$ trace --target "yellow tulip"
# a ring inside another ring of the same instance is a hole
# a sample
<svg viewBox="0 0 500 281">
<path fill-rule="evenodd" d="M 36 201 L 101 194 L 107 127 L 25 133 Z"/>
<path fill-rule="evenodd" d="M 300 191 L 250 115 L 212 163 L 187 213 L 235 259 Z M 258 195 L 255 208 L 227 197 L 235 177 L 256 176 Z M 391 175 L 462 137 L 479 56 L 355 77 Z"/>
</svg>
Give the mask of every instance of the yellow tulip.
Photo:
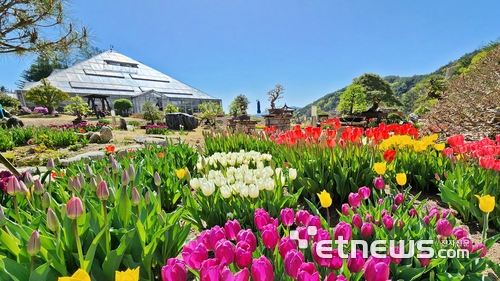
<svg viewBox="0 0 500 281">
<path fill-rule="evenodd" d="M 386 170 L 387 167 L 386 162 L 378 162 L 380 163 L 375 163 L 373 167 L 373 168 L 377 174 L 381 175 L 385 174 Z"/>
<path fill-rule="evenodd" d="M 135 268 L 137 269 L 132 270 L 128 269 L 125 271 L 115 271 L 115 281 L 138 281 L 139 279 L 139 271 L 140 267 Z"/>
<path fill-rule="evenodd" d="M 404 173 L 397 173 L 396 176 L 396 180 L 399 185 L 404 186 L 407 182 L 407 175 Z"/>
<path fill-rule="evenodd" d="M 81 269 L 79 269 L 70 277 L 60 277 L 59 276 L 58 281 L 91 281 L 91 279 L 88 273 L 85 271 Z"/>
<path fill-rule="evenodd" d="M 444 150 L 445 146 L 445 143 L 438 143 L 440 144 L 435 144 L 434 147 L 435 150 L 440 151 Z"/>
<path fill-rule="evenodd" d="M 179 179 L 183 179 L 188 171 L 187 167 L 186 167 L 183 169 L 176 170 L 176 174 Z"/>
<path fill-rule="evenodd" d="M 332 198 L 330 194 L 325 190 L 321 191 L 323 192 L 317 194 L 320 200 L 321 205 L 323 208 L 327 208 L 331 206 L 332 204 Z"/>
<path fill-rule="evenodd" d="M 489 213 L 493 211 L 495 207 L 495 197 L 488 195 L 483 196 L 475 195 L 479 200 L 479 206 L 480 210 L 486 213 Z"/>
</svg>

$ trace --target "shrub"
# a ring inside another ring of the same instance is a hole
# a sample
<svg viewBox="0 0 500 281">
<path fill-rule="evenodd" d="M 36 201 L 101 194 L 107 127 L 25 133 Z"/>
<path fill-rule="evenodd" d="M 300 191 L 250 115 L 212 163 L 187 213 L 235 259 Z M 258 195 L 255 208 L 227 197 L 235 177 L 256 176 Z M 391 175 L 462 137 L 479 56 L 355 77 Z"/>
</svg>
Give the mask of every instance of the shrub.
<svg viewBox="0 0 500 281">
<path fill-rule="evenodd" d="M 129 100 L 124 98 L 122 99 L 118 99 L 114 101 L 113 105 L 115 109 L 120 111 L 120 114 L 124 114 L 128 115 L 128 113 L 129 109 L 133 108 L 133 103 Z"/>
<path fill-rule="evenodd" d="M 0 104 L 4 107 L 17 107 L 20 103 L 17 99 L 13 98 L 8 95 L 4 93 L 0 93 Z"/>
<path fill-rule="evenodd" d="M 165 108 L 164 112 L 167 113 L 172 113 L 179 112 L 179 109 L 178 108 L 171 104 L 167 104 L 167 106 Z"/>
<path fill-rule="evenodd" d="M 77 115 L 77 119 L 82 119 L 83 115 L 85 115 L 90 112 L 90 110 L 88 105 L 80 96 L 71 97 L 68 105 L 64 107 L 65 112 L 71 114 L 75 114 Z"/>
<path fill-rule="evenodd" d="M 42 79 L 41 81 L 42 85 L 33 88 L 27 91 L 25 95 L 26 100 L 34 103 L 41 106 L 47 107 L 48 113 L 52 113 L 55 107 L 57 107 L 60 102 L 67 100 L 70 98 L 68 94 L 50 85 L 47 79 Z"/>
<path fill-rule="evenodd" d="M 154 124 L 156 120 L 162 119 L 161 118 L 161 113 L 150 101 L 146 102 L 142 105 L 142 110 L 144 111 L 143 116 L 143 118 L 149 121 Z"/>
<path fill-rule="evenodd" d="M 129 121 L 128 123 L 129 125 L 137 127 L 140 126 L 140 122 L 138 121 Z"/>
<path fill-rule="evenodd" d="M 100 123 L 108 125 L 111 123 L 109 120 L 104 119 L 100 119 L 99 118 L 98 123 Z"/>
</svg>

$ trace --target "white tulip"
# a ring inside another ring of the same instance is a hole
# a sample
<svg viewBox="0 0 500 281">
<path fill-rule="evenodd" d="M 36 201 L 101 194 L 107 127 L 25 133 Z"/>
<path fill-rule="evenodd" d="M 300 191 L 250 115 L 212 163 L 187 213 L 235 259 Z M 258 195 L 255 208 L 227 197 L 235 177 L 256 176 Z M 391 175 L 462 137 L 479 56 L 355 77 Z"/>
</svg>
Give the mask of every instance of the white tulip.
<svg viewBox="0 0 500 281">
<path fill-rule="evenodd" d="M 241 197 L 248 197 L 249 193 L 249 189 L 247 185 L 242 185 L 239 191 Z"/>
<path fill-rule="evenodd" d="M 246 184 L 250 184 L 254 183 L 254 177 L 252 173 L 248 172 L 246 172 L 244 176 L 244 180 Z"/>
<path fill-rule="evenodd" d="M 293 168 L 290 168 L 289 171 L 289 176 L 291 180 L 295 180 L 297 176 L 297 170 Z"/>
<path fill-rule="evenodd" d="M 268 178 L 266 181 L 265 189 L 270 191 L 274 190 L 275 184 L 273 179 L 272 178 Z"/>
<path fill-rule="evenodd" d="M 198 178 L 194 178 L 190 180 L 190 186 L 195 190 L 197 190 L 200 186 L 200 180 Z"/>
<path fill-rule="evenodd" d="M 258 162 L 256 166 L 258 170 L 259 169 L 260 170 L 264 168 L 264 163 L 262 162 Z"/>
<path fill-rule="evenodd" d="M 220 187 L 220 192 L 222 196 L 222 197 L 226 199 L 230 197 L 232 193 L 232 189 L 227 185 L 223 185 L 225 186 Z"/>
<path fill-rule="evenodd" d="M 262 179 L 258 179 L 260 180 L 257 180 L 256 185 L 257 185 L 259 190 L 264 190 L 266 186 L 266 181 Z"/>
<path fill-rule="evenodd" d="M 202 164 L 201 164 L 199 161 L 196 165 L 198 171 L 201 171 L 203 168 Z"/>
<path fill-rule="evenodd" d="M 256 185 L 252 184 L 248 186 L 248 192 L 250 197 L 253 198 L 257 198 L 259 194 L 259 190 Z"/>
<path fill-rule="evenodd" d="M 215 186 L 213 182 L 211 181 L 207 181 L 203 183 L 202 183 L 200 187 L 204 195 L 208 197 L 208 196 L 212 195 L 215 190 Z"/>
</svg>

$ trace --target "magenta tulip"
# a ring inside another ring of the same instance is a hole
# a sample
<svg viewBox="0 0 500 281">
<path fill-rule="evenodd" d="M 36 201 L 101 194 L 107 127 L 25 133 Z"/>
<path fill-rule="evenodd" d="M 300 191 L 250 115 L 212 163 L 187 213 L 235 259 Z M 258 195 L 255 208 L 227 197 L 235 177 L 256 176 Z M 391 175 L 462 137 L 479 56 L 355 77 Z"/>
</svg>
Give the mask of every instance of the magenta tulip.
<svg viewBox="0 0 500 281">
<path fill-rule="evenodd" d="M 206 247 L 209 243 L 210 237 L 210 230 L 203 230 L 198 236 L 196 239 L 198 242 L 204 244 Z"/>
<path fill-rule="evenodd" d="M 285 273 L 289 276 L 296 279 L 298 275 L 298 270 L 300 266 L 304 263 L 304 255 L 300 251 L 293 249 L 287 253 L 285 257 L 284 262 Z"/>
<path fill-rule="evenodd" d="M 210 229 L 209 243 L 206 245 L 208 250 L 212 250 L 214 249 L 217 242 L 221 240 L 226 238 L 225 233 L 225 229 L 220 227 L 221 226 L 216 225 Z"/>
<path fill-rule="evenodd" d="M 291 239 L 290 236 L 286 236 L 280 240 L 278 246 L 278 250 L 280 255 L 283 259 L 285 258 L 287 253 L 292 250 L 295 249 L 296 251 L 297 247 L 297 243 L 296 240 Z"/>
<path fill-rule="evenodd" d="M 467 250 L 468 252 L 472 252 L 473 248 L 473 243 L 471 239 L 467 237 L 461 237 L 461 238 L 457 240 L 457 243 L 460 248 L 463 249 Z"/>
<path fill-rule="evenodd" d="M 373 216 L 369 214 L 365 215 L 365 221 L 369 222 L 373 222 L 374 220 Z"/>
<path fill-rule="evenodd" d="M 337 277 L 336 281 L 350 281 L 345 277 L 346 276 L 341 275 L 337 276 Z"/>
<path fill-rule="evenodd" d="M 343 203 L 341 208 L 342 212 L 343 215 L 348 216 L 350 212 L 350 208 L 348 204 L 347 203 Z"/>
<path fill-rule="evenodd" d="M 381 190 L 385 188 L 385 183 L 382 177 L 378 177 L 374 179 L 374 187 L 379 190 Z"/>
<path fill-rule="evenodd" d="M 313 245 L 311 250 L 314 261 L 319 265 L 323 267 L 327 267 L 331 262 L 331 261 L 333 259 L 329 258 L 320 257 L 319 252 L 317 251 L 321 250 L 317 248 L 318 244 L 316 241 Z M 329 253 L 321 252 L 321 254 L 327 254 Z"/>
<path fill-rule="evenodd" d="M 331 254 L 332 254 L 332 258 L 329 265 L 327 266 L 329 269 L 338 270 L 343 266 L 344 260 L 340 257 L 337 249 L 334 249 Z"/>
<path fill-rule="evenodd" d="M 314 242 L 318 242 L 324 240 L 331 240 L 331 236 L 329 231 L 328 231 L 324 229 L 321 228 L 317 229 L 317 232 L 313 239 Z"/>
<path fill-rule="evenodd" d="M 392 230 L 394 226 L 393 218 L 391 216 L 387 215 L 382 218 L 382 221 L 384 225 L 388 230 Z"/>
<path fill-rule="evenodd" d="M 402 193 L 398 193 L 394 198 L 394 203 L 399 206 L 400 205 L 404 202 L 404 197 Z"/>
<path fill-rule="evenodd" d="M 250 247 L 251 247 L 248 243 L 244 241 L 241 241 L 236 244 L 235 253 L 235 261 L 236 265 L 240 268 L 245 268 L 249 266 L 251 264 L 252 260 L 252 251 Z"/>
<path fill-rule="evenodd" d="M 274 271 L 272 265 L 268 259 L 264 256 L 263 256 L 258 259 L 254 259 L 253 258 L 251 271 L 253 280 L 256 281 L 274 281 Z"/>
<path fill-rule="evenodd" d="M 385 262 L 379 260 L 381 259 L 372 258 L 374 257 L 369 257 L 364 267 L 364 272 L 363 277 L 364 277 L 366 281 L 386 281 L 389 279 L 390 271 L 389 265 Z"/>
<path fill-rule="evenodd" d="M 475 244 L 474 246 L 473 244 L 472 251 L 474 253 L 478 251 L 482 251 L 481 252 L 479 256 L 480 258 L 481 256 L 481 258 L 485 256 L 487 252 L 487 249 L 485 245 L 483 244 Z"/>
<path fill-rule="evenodd" d="M 373 230 L 373 225 L 369 222 L 364 222 L 361 228 L 361 233 L 364 238 L 369 238 L 373 234 L 374 228 Z"/>
<path fill-rule="evenodd" d="M 221 280 L 221 275 L 222 267 L 217 259 L 208 259 L 204 261 L 203 261 L 201 265 L 200 274 L 201 280 L 206 281 L 217 281 Z"/>
<path fill-rule="evenodd" d="M 238 221 L 239 220 L 233 219 L 235 220 L 228 220 L 224 226 L 225 234 L 226 238 L 230 240 L 235 240 L 237 235 L 241 229 L 241 227 Z"/>
<path fill-rule="evenodd" d="M 446 219 L 439 219 L 436 224 L 436 229 L 438 234 L 444 237 L 448 237 L 451 236 L 453 228 L 453 227 L 450 222 Z"/>
<path fill-rule="evenodd" d="M 285 208 L 280 211 L 280 215 L 281 221 L 284 226 L 289 226 L 293 225 L 295 219 L 295 215 L 293 209 L 289 208 Z"/>
<path fill-rule="evenodd" d="M 215 247 L 214 250 L 214 254 L 215 258 L 219 260 L 220 264 L 224 266 L 229 265 L 234 262 L 235 254 L 235 246 L 229 241 L 225 239 L 222 239 L 217 242 Z"/>
<path fill-rule="evenodd" d="M 166 265 L 162 267 L 162 273 L 161 271 L 163 281 L 186 281 L 187 279 L 187 270 L 185 264 L 182 260 L 175 258 L 171 258 L 167 260 L 167 264 Z"/>
<path fill-rule="evenodd" d="M 321 221 L 319 217 L 317 216 L 310 216 L 308 221 L 307 224 L 308 228 L 310 226 L 315 226 L 317 230 L 321 228 Z"/>
<path fill-rule="evenodd" d="M 423 220 L 424 223 L 428 226 L 429 226 L 430 220 L 429 216 L 424 216 L 422 220 Z"/>
<path fill-rule="evenodd" d="M 306 263 L 303 263 L 299 268 L 298 272 L 297 281 L 320 281 L 320 277 L 319 274 L 316 269 L 314 263 L 310 262 Z"/>
<path fill-rule="evenodd" d="M 371 193 L 371 192 L 370 188 L 369 188 L 365 186 L 360 188 L 359 187 L 358 192 L 359 196 L 364 200 L 368 199 L 370 197 Z"/>
<path fill-rule="evenodd" d="M 265 226 L 264 227 L 262 231 L 262 239 L 264 246 L 268 249 L 274 249 L 278 243 L 280 237 L 277 229 L 275 225 L 273 224 L 269 224 Z"/>
<path fill-rule="evenodd" d="M 234 281 L 249 281 L 250 277 L 250 273 L 248 269 L 249 268 L 245 268 L 241 270 L 234 275 Z M 222 277 L 222 280 L 230 280 L 229 278 L 225 278 L 224 274 Z"/>
<path fill-rule="evenodd" d="M 364 261 L 363 252 L 360 250 L 356 250 L 355 255 L 355 257 L 354 258 L 351 252 L 348 257 L 347 264 L 348 268 L 351 272 L 356 273 L 360 272 L 363 268 L 365 260 Z"/>
<path fill-rule="evenodd" d="M 418 258 L 418 259 L 421 264 L 421 266 L 425 267 L 429 265 L 430 263 L 431 256 L 427 253 L 426 252 L 422 252 L 418 254 L 420 255 Z"/>
<path fill-rule="evenodd" d="M 81 199 L 77 197 L 72 197 L 68 202 L 66 206 L 66 211 L 68 218 L 72 219 L 72 220 L 76 219 L 82 215 L 83 213 L 83 207 Z"/>
<path fill-rule="evenodd" d="M 447 218 L 449 216 L 453 216 L 453 214 L 452 210 L 448 209 L 444 209 L 446 210 L 443 210 L 441 217 L 443 218 Z"/>
<path fill-rule="evenodd" d="M 260 208 L 260 209 L 255 210 L 254 215 L 254 222 L 258 230 L 262 230 L 264 226 L 270 223 L 271 223 L 271 218 L 268 212 L 263 209 Z"/>
<path fill-rule="evenodd" d="M 352 236 L 352 230 L 351 225 L 344 222 L 339 222 L 335 228 L 334 233 L 334 240 L 339 240 L 339 237 L 342 237 L 343 240 L 347 240 L 347 241 L 351 240 Z"/>
<path fill-rule="evenodd" d="M 362 226 L 363 222 L 361 216 L 357 214 L 354 214 L 352 217 L 352 225 L 358 228 L 359 230 Z"/>
<path fill-rule="evenodd" d="M 311 215 L 308 211 L 304 210 L 299 210 L 296 214 L 295 221 L 296 219 L 296 224 L 299 226 L 306 226 L 308 222 Z"/>
<path fill-rule="evenodd" d="M 333 272 L 332 272 L 327 276 L 325 277 L 324 281 L 336 281 L 337 279 L 337 277 L 335 273 Z"/>
<path fill-rule="evenodd" d="M 452 231 L 453 236 L 458 240 L 464 237 L 466 237 L 468 236 L 468 232 L 464 229 L 460 227 L 455 227 Z"/>
<path fill-rule="evenodd" d="M 183 259 L 190 268 L 198 270 L 202 267 L 201 266 L 202 262 L 208 259 L 208 251 L 205 245 L 196 241 L 192 240 L 188 244 L 184 246 L 182 254 Z"/>
<path fill-rule="evenodd" d="M 246 230 L 241 230 L 237 235 L 237 242 L 244 241 L 249 244 L 251 253 L 252 252 L 255 251 L 255 250 L 257 246 L 257 241 L 255 236 L 252 231 L 253 230 L 248 229 Z"/>
<path fill-rule="evenodd" d="M 400 257 L 398 257 L 400 253 L 400 249 L 399 246 L 393 246 L 395 247 L 391 247 L 391 249 L 389 251 L 389 255 L 392 263 L 397 264 L 399 264 L 402 260 L 402 258 Z"/>
<path fill-rule="evenodd" d="M 354 209 L 359 207 L 361 203 L 361 199 L 358 193 L 350 193 L 348 197 L 348 201 L 350 206 Z"/>
<path fill-rule="evenodd" d="M 410 209 L 409 211 L 409 215 L 412 217 L 417 217 L 418 215 L 418 211 L 417 213 L 416 209 Z"/>
</svg>

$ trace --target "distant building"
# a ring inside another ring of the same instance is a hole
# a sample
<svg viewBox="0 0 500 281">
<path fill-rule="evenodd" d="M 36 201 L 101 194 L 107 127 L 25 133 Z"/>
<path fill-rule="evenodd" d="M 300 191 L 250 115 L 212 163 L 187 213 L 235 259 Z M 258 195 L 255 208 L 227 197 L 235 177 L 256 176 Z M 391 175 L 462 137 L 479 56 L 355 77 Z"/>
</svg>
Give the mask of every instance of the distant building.
<svg viewBox="0 0 500 281">
<path fill-rule="evenodd" d="M 71 96 L 79 96 L 88 101 L 90 105 L 94 107 L 94 100 L 101 100 L 101 103 L 95 103 L 107 110 L 108 104 L 112 106 L 114 100 L 124 98 L 131 100 L 134 105 L 133 112 L 141 112 L 141 107 L 144 102 L 149 101 L 160 108 L 165 108 L 167 104 L 171 104 L 189 113 L 196 112 L 200 103 L 212 101 L 222 105 L 222 101 L 195 88 L 191 87 L 160 72 L 113 50 L 109 50 L 84 61 L 75 64 L 69 68 L 55 71 L 47 78 L 51 85 L 67 93 Z M 42 84 L 38 82 L 27 82 L 21 90 L 16 91 L 18 98 L 22 104 L 26 105 L 24 95 L 27 90 Z"/>
</svg>

